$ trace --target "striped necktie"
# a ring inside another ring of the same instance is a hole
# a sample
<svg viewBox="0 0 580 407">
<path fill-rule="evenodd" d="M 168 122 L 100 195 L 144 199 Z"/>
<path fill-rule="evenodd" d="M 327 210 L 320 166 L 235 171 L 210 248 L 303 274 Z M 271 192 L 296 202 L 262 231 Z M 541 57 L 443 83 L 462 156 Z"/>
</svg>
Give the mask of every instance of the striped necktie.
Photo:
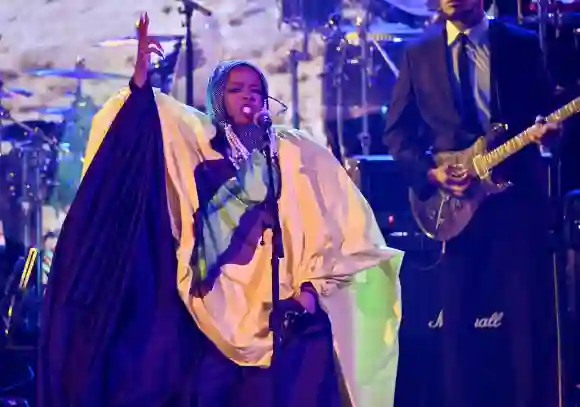
<svg viewBox="0 0 580 407">
<path fill-rule="evenodd" d="M 465 130 L 474 135 L 479 136 L 483 132 L 483 128 L 479 119 L 478 110 L 475 99 L 474 93 L 474 89 L 472 85 L 472 78 L 470 72 L 470 62 L 468 54 L 468 48 L 472 45 L 467 35 L 461 32 L 458 37 L 459 42 L 458 57 L 458 65 L 462 107 L 461 114 L 462 123 Z"/>
</svg>

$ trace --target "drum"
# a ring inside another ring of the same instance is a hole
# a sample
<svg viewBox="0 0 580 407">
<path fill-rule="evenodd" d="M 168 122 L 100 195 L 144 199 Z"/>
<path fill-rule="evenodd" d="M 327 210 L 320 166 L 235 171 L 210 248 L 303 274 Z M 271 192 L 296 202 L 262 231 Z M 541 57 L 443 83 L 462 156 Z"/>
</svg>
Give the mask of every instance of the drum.
<svg viewBox="0 0 580 407">
<path fill-rule="evenodd" d="M 326 44 L 324 59 L 324 69 L 322 85 L 323 104 L 326 118 L 331 119 L 336 117 L 337 105 L 343 105 L 343 118 L 356 118 L 368 114 L 374 114 L 382 112 L 388 104 L 393 86 L 398 76 L 401 59 L 406 45 L 409 40 L 418 36 L 423 31 L 398 24 L 377 23 L 370 25 L 368 34 L 367 61 L 363 61 L 363 55 L 359 35 L 353 26 L 343 27 L 344 39 L 332 39 Z M 367 93 L 367 108 L 363 108 L 362 103 L 362 82 L 361 84 L 362 69 L 367 69 L 368 74 Z M 342 89 L 342 104 L 339 98 L 338 89 Z"/>
<path fill-rule="evenodd" d="M 281 21 L 296 28 L 305 29 L 315 29 L 325 26 L 328 22 L 332 15 L 340 11 L 342 4 L 342 0 L 281 0 Z"/>
<path fill-rule="evenodd" d="M 3 181 L 0 186 L 2 195 L 11 199 L 21 199 L 31 192 L 28 186 L 34 179 L 34 175 L 30 160 L 33 143 L 38 142 L 36 150 L 38 156 L 40 171 L 41 195 L 43 200 L 47 199 L 50 194 L 57 165 L 57 148 L 62 132 L 62 123 L 38 120 L 22 122 L 25 126 L 35 131 L 36 136 L 31 136 L 24 127 L 14 124 L 9 125 L 0 130 L 0 176 Z"/>
<path fill-rule="evenodd" d="M 324 59 L 325 67 L 322 80 L 322 97 L 325 125 L 334 152 L 338 151 L 337 123 L 339 108 L 342 115 L 344 134 L 344 145 L 346 157 L 364 153 L 357 135 L 362 131 L 362 117 L 368 117 L 369 133 L 371 138 L 370 147 L 370 154 L 383 154 L 387 152 L 381 140 L 384 129 L 385 114 L 388 108 L 393 87 L 397 79 L 403 52 L 408 42 L 422 33 L 421 29 L 414 29 L 404 25 L 377 22 L 370 25 L 367 36 L 367 60 L 363 62 L 363 55 L 359 35 L 353 26 L 342 27 L 343 35 L 338 35 L 344 39 L 332 38 L 327 42 Z M 362 79 L 362 69 L 367 69 L 368 80 L 366 86 L 367 102 L 365 107 L 362 101 L 363 84 Z"/>
<path fill-rule="evenodd" d="M 57 168 L 57 152 L 58 142 L 62 133 L 62 124 L 58 122 L 38 121 L 28 121 L 21 123 L 26 127 L 33 130 L 35 135 L 31 137 L 26 129 L 16 124 L 12 124 L 2 128 L 0 134 L 0 218 L 3 222 L 8 235 L 19 241 L 24 241 L 23 231 L 24 213 L 23 209 L 26 203 L 39 200 L 43 203 L 48 201 L 54 186 L 54 180 Z M 33 165 L 38 159 L 39 173 L 40 177 L 37 191 L 32 187 L 35 182 L 35 171 Z"/>
</svg>

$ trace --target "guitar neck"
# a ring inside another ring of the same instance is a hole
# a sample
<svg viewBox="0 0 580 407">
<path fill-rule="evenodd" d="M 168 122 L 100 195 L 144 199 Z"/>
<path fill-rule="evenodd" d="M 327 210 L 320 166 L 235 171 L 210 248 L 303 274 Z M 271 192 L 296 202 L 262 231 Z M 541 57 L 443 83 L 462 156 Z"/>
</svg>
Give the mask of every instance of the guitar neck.
<svg viewBox="0 0 580 407">
<path fill-rule="evenodd" d="M 496 166 L 534 141 L 531 135 L 531 131 L 532 127 L 530 127 L 496 148 L 481 156 L 481 159 L 489 171 Z M 580 111 L 580 96 L 546 117 L 546 122 L 553 123 L 562 122 Z"/>
</svg>

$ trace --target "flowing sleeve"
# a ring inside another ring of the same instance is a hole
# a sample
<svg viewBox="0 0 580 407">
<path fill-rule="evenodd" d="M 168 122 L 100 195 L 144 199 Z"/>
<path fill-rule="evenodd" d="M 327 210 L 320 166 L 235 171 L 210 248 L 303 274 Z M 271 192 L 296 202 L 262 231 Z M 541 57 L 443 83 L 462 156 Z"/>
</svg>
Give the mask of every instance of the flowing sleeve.
<svg viewBox="0 0 580 407">
<path fill-rule="evenodd" d="M 354 405 L 367 406 L 393 406 L 398 356 L 398 333 L 402 314 L 399 275 L 404 253 L 387 246 L 368 203 L 346 172 L 328 150 L 308 141 L 303 137 L 296 143 L 300 145 L 300 162 L 298 172 L 308 181 L 298 187 L 304 221 L 306 249 L 300 272 L 301 282 L 311 282 L 320 295 L 320 303 L 330 316 L 336 351 L 347 388 Z"/>
<path fill-rule="evenodd" d="M 125 117 L 133 117 L 135 124 L 147 113 L 147 108 L 152 106 L 155 102 L 153 90 L 147 81 L 140 89 L 131 81 L 128 87 L 122 89 L 115 95 L 107 100 L 103 106 L 93 118 L 88 140 L 83 161 L 82 177 L 84 177 L 113 122 L 123 108 L 126 113 Z"/>
<path fill-rule="evenodd" d="M 301 208 L 300 213 L 305 222 L 307 246 L 305 259 L 302 263 L 300 275 L 314 286 L 321 296 L 330 296 L 340 288 L 353 282 L 360 271 L 387 262 L 400 263 L 403 253 L 388 247 L 377 223 L 374 214 L 367 201 L 344 169 L 329 150 L 312 141 L 301 131 L 298 141 L 300 162 L 298 171 L 306 181 L 301 183 L 297 194 Z M 397 275 L 398 267 L 392 271 Z"/>
<path fill-rule="evenodd" d="M 85 164 L 84 176 L 64 223 L 54 255 L 43 307 L 39 343 L 38 400 L 41 407 L 77 406 L 96 407 L 127 404 L 145 406 L 159 405 L 175 396 L 175 389 L 187 389 L 189 385 L 183 382 L 189 368 L 193 333 L 187 330 L 191 323 L 175 288 L 177 264 L 168 208 L 166 154 L 160 116 L 151 88 L 144 90 L 145 100 L 125 89 L 109 100 L 93 121 Z"/>
</svg>

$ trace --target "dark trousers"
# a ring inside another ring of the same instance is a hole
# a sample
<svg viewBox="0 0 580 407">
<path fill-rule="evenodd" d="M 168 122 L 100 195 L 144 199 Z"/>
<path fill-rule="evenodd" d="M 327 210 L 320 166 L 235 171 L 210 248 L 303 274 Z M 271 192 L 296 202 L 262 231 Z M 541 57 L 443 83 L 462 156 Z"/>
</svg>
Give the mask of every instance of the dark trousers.
<svg viewBox="0 0 580 407">
<path fill-rule="evenodd" d="M 337 372 L 335 365 L 334 353 L 329 319 L 325 313 L 319 310 L 315 315 L 307 317 L 311 320 L 286 341 L 278 358 L 272 368 L 241 367 L 225 357 L 208 338 L 202 338 L 200 347 L 201 357 L 196 369 L 198 373 L 195 385 L 196 407 L 340 407 Z M 275 404 L 273 398 L 274 378 L 275 373 L 279 379 L 281 399 Z"/>
<path fill-rule="evenodd" d="M 442 270 L 442 299 L 444 319 L 442 335 L 445 397 L 445 407 L 476 407 L 480 406 L 509 407 L 530 407 L 555 406 L 557 400 L 555 299 L 549 240 L 549 215 L 536 199 L 516 189 L 488 199 L 480 209 L 464 233 L 448 243 Z"/>
</svg>

